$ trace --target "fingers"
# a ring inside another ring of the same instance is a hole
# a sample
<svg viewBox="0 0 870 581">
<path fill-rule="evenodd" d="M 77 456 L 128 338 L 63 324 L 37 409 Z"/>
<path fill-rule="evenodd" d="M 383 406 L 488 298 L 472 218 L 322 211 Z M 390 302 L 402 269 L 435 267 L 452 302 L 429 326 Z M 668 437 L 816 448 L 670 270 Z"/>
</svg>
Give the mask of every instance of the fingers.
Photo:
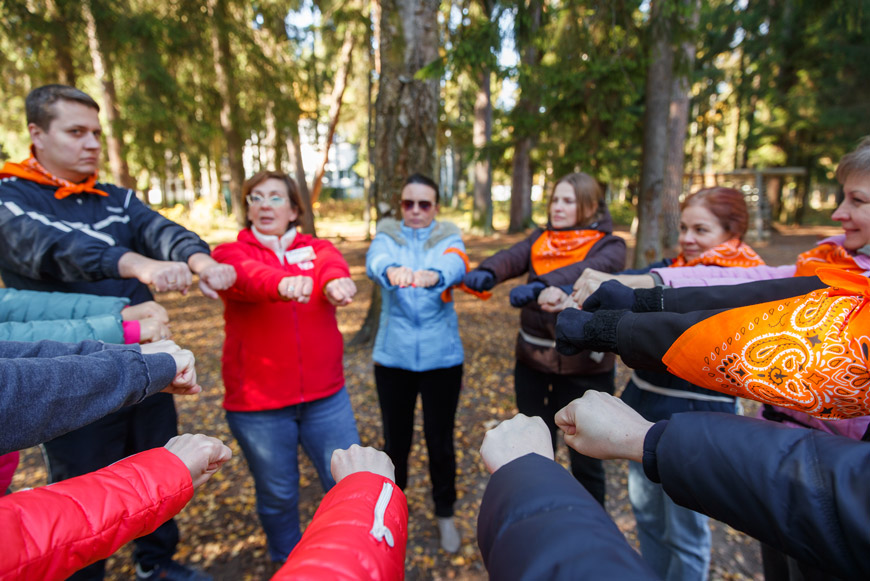
<svg viewBox="0 0 870 581">
<path fill-rule="evenodd" d="M 218 439 L 200 434 L 185 434 L 171 438 L 165 446 L 167 450 L 176 455 L 187 467 L 190 472 L 194 488 L 197 488 L 204 483 L 227 461 L 232 458 L 232 451 Z"/>
<path fill-rule="evenodd" d="M 179 262 L 159 262 L 152 277 L 152 283 L 155 289 L 159 292 L 178 291 L 186 293 L 192 283 L 192 273 L 186 264 Z"/>
<path fill-rule="evenodd" d="M 358 472 L 371 472 L 385 477 L 395 481 L 395 471 L 393 463 L 385 453 L 370 447 L 362 447 L 355 444 L 346 449 L 338 449 L 334 451 L 331 460 L 331 472 L 335 481 L 337 482 L 349 475 Z"/>
<path fill-rule="evenodd" d="M 159 340 L 146 344 L 140 345 L 141 352 L 145 354 L 165 353 L 170 354 L 182 350 L 177 344 L 170 340 Z"/>
<path fill-rule="evenodd" d="M 169 386 L 163 390 L 164 392 L 182 395 L 188 395 L 201 392 L 201 387 L 197 382 L 197 377 L 195 367 L 195 359 L 192 353 L 188 350 L 179 350 L 170 354 L 176 362 L 176 373 L 175 377 Z"/>
<path fill-rule="evenodd" d="M 122 320 L 127 321 L 149 319 L 154 319 L 165 324 L 169 324 L 169 318 L 166 309 L 158 303 L 154 301 L 147 301 L 136 305 L 125 307 L 121 312 Z"/>
<path fill-rule="evenodd" d="M 237 274 L 235 269 L 232 265 L 216 263 L 200 272 L 200 287 L 204 294 L 210 298 L 217 298 L 217 294 L 214 291 L 226 290 L 233 286 L 236 280 Z M 208 289 L 202 288 L 203 282 Z M 210 295 L 207 290 L 212 292 L 214 296 Z"/>
<path fill-rule="evenodd" d="M 419 270 L 412 273 L 412 285 L 419 288 L 428 288 L 436 285 L 440 279 L 440 274 L 431 270 Z"/>
<path fill-rule="evenodd" d="M 387 269 L 387 276 L 389 281 L 392 286 L 397 286 L 401 288 L 411 286 L 414 282 L 414 273 L 412 269 L 408 267 L 400 266 L 402 267 L 391 267 Z"/>
<path fill-rule="evenodd" d="M 348 277 L 330 280 L 324 288 L 325 297 L 335 306 L 345 306 L 351 303 L 357 291 L 355 283 Z"/>
<path fill-rule="evenodd" d="M 514 460 L 530 453 L 535 453 L 550 459 L 554 458 L 552 443 L 549 431 L 543 419 L 539 417 L 528 417 L 523 414 L 518 414 L 513 418 L 505 421 L 486 433 L 480 450 L 481 456 L 488 471 L 492 474 L 502 466 Z"/>
<path fill-rule="evenodd" d="M 301 303 L 305 303 L 309 302 L 313 289 L 313 278 L 305 276 L 284 277 L 279 283 L 278 288 L 279 295 L 285 300 L 289 301 L 293 300 Z"/>
<path fill-rule="evenodd" d="M 145 343 L 169 339 L 172 335 L 168 325 L 157 320 L 149 317 L 149 319 L 143 319 L 139 321 L 140 331 L 139 343 Z"/>
</svg>

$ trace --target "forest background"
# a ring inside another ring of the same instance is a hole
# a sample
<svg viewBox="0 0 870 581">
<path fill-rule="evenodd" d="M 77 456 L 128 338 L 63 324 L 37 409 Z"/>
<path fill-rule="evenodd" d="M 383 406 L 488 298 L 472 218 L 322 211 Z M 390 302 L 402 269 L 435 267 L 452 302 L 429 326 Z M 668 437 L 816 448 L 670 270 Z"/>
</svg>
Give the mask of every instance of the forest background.
<svg viewBox="0 0 870 581">
<path fill-rule="evenodd" d="M 716 183 L 741 187 L 758 213 L 756 235 L 763 237 L 773 224 L 826 223 L 837 188 L 833 176 L 837 160 L 870 131 L 870 0 L 709 0 L 375 0 L 73 0 L 0 0 L 0 103 L 0 159 L 18 161 L 28 155 L 24 97 L 35 86 L 56 82 L 74 85 L 92 94 L 101 104 L 105 139 L 103 179 L 156 193 L 162 211 L 189 224 L 212 241 L 230 239 L 242 218 L 237 212 L 243 179 L 259 169 L 280 167 L 298 179 L 308 209 L 305 231 L 360 240 L 346 247 L 361 289 L 359 307 L 376 297 L 360 275 L 363 246 L 378 218 L 396 212 L 402 178 L 415 170 L 436 176 L 442 185 L 442 210 L 474 237 L 474 263 L 546 219 L 532 193 L 547 192 L 558 177 L 572 171 L 587 171 L 606 185 L 607 199 L 618 222 L 634 225 L 635 262 L 646 264 L 676 245 L 679 199 L 692 189 Z M 168 299 L 185 326 L 178 333 L 194 349 L 208 350 L 204 376 L 218 386 L 219 305 Z M 468 376 L 501 388 L 480 410 L 502 418 L 510 411 L 510 336 L 473 349 Z M 448 577 L 482 571 L 472 548 L 450 561 L 431 547 L 412 544 L 412 569 L 425 579 L 439 570 Z M 363 182 L 364 197 L 348 201 L 327 180 L 338 142 L 353 144 L 357 156 L 352 171 Z M 342 331 L 362 344 L 371 337 L 374 309 L 349 315 Z M 370 360 L 363 351 L 350 353 L 348 374 L 370 388 Z M 363 430 L 377 446 L 376 412 L 370 392 L 354 403 L 373 408 Z M 242 468 L 218 486 L 221 490 L 251 487 Z M 204 502 L 225 516 L 235 500 L 209 496 Z M 209 545 L 194 555 L 214 564 L 233 557 L 209 555 Z M 222 426 L 213 408 L 202 421 Z M 210 311 L 208 319 L 194 322 L 196 308 Z M 245 534 L 261 542 L 252 519 Z M 504 316 L 506 298 L 498 306 L 490 316 Z M 313 144 L 317 156 L 303 156 L 305 144 Z M 192 521 L 211 513 L 193 510 Z M 23 482 L 37 484 L 26 470 Z M 218 538 L 213 551 L 226 548 Z"/>
</svg>

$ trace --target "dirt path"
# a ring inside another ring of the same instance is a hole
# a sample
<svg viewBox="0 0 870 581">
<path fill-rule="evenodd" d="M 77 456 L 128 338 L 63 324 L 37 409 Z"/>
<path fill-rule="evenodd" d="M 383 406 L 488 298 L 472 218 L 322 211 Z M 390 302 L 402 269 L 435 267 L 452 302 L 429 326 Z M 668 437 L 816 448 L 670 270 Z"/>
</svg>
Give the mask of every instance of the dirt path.
<svg viewBox="0 0 870 581">
<path fill-rule="evenodd" d="M 458 498 L 456 516 L 464 542 L 458 555 L 447 555 L 439 549 L 429 489 L 426 453 L 418 417 L 407 492 L 410 512 L 407 579 L 486 579 L 476 542 L 476 516 L 487 478 L 477 451 L 487 428 L 515 414 L 512 384 L 513 354 L 518 314 L 508 306 L 508 292 L 519 280 L 499 286 L 491 300 L 484 303 L 458 292 L 456 301 L 466 353 L 465 380 L 457 421 Z M 183 540 L 177 558 L 200 565 L 220 580 L 266 579 L 273 570 L 265 554 L 265 539 L 255 515 L 253 482 L 223 419 L 220 361 L 222 339 L 222 305 L 195 294 L 186 298 L 172 292 L 157 298 L 169 309 L 176 342 L 194 351 L 204 394 L 194 398 L 177 398 L 181 431 L 201 432 L 220 437 L 231 444 L 237 456 L 214 477 L 178 517 Z M 357 349 L 345 353 L 346 378 L 364 444 L 381 447 L 380 418 L 372 373 L 370 349 Z M 757 542 L 719 523 L 714 523 L 714 552 L 711 579 L 761 579 Z M 360 327 L 372 288 L 364 273 L 365 242 L 345 240 L 339 243 L 360 289 L 358 301 L 339 312 L 339 325 L 346 339 Z M 837 230 L 816 228 L 783 231 L 755 247 L 770 264 L 792 263 L 798 253 L 810 247 L 819 237 L 829 235 Z M 628 504 L 626 488 L 627 468 L 624 462 L 607 462 L 607 509 L 631 543 L 635 543 L 634 519 Z M 23 463 L 13 482 L 13 490 L 45 484 L 45 472 L 38 449 L 24 450 Z M 301 472 L 302 521 L 307 524 L 322 494 L 313 467 L 304 459 Z M 522 237 L 503 235 L 489 238 L 469 237 L 466 241 L 473 264 Z M 128 547 L 110 559 L 108 579 L 129 579 L 133 574 Z M 617 387 L 625 385 L 629 372 L 621 364 L 617 376 Z M 558 455 L 564 465 L 568 457 L 563 447 Z"/>
</svg>

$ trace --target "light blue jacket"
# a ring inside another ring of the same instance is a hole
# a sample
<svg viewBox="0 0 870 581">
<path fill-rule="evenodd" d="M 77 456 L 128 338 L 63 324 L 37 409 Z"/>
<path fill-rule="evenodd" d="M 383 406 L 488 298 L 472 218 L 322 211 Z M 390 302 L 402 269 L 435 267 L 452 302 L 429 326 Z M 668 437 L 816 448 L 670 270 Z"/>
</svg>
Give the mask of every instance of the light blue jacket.
<svg viewBox="0 0 870 581">
<path fill-rule="evenodd" d="M 108 343 L 124 344 L 121 309 L 129 303 L 129 299 L 72 293 L 31 291 L 10 289 L 0 289 L 0 341 L 28 341 L 51 340 L 61 342 L 74 343 L 85 340 L 98 340 Z"/>
<path fill-rule="evenodd" d="M 366 266 L 368 276 L 382 287 L 382 305 L 379 326 L 373 353 L 375 364 L 414 371 L 424 371 L 455 366 L 463 363 L 464 355 L 453 302 L 443 302 L 440 294 L 449 287 L 461 282 L 466 272 L 464 260 L 456 253 L 444 253 L 449 247 L 465 251 L 458 227 L 450 223 L 434 221 L 428 228 L 412 229 L 394 219 L 386 218 L 379 222 L 376 235 L 367 253 Z M 431 270 L 440 273 L 440 281 L 431 288 L 400 288 L 390 285 L 385 272 L 391 266 L 407 266 L 414 270 Z"/>
</svg>

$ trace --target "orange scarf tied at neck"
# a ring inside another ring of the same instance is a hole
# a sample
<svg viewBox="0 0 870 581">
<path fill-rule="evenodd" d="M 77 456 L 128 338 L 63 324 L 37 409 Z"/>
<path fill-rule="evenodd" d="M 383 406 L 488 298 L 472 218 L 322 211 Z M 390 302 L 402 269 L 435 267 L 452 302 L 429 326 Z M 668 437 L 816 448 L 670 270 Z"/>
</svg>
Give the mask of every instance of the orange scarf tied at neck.
<svg viewBox="0 0 870 581">
<path fill-rule="evenodd" d="M 870 309 L 866 308 L 870 295 L 870 279 L 839 269 L 827 268 L 816 273 L 830 288 L 818 290 L 803 296 L 729 310 L 697 323 L 682 334 L 662 358 L 670 372 L 692 383 L 709 389 L 803 412 L 822 419 L 851 418 L 870 414 L 870 371 L 867 366 L 870 355 Z"/>
<path fill-rule="evenodd" d="M 824 268 L 834 268 L 863 275 L 864 269 L 860 267 L 846 249 L 837 244 L 828 243 L 817 246 L 806 252 L 800 254 L 796 262 L 796 271 L 794 276 L 812 276 L 817 274 L 817 270 Z"/>
<path fill-rule="evenodd" d="M 695 259 L 687 260 L 682 253 L 668 267 L 680 267 L 700 265 L 728 267 L 751 267 L 765 265 L 763 259 L 748 245 L 743 243 L 737 239 L 731 239 L 715 247 L 708 249 Z"/>
<path fill-rule="evenodd" d="M 108 197 L 108 193 L 94 188 L 98 176 L 96 172 L 83 182 L 77 184 L 53 175 L 41 165 L 35 157 L 31 147 L 31 156 L 27 159 L 20 163 L 6 162 L 0 172 L 0 177 L 16 177 L 41 184 L 58 187 L 54 195 L 55 199 L 62 199 L 74 194 L 90 193 Z"/>
<path fill-rule="evenodd" d="M 571 230 L 557 231 L 547 230 L 533 243 L 531 253 L 531 261 L 535 274 L 542 275 L 558 269 L 584 260 L 592 246 L 604 237 L 606 233 L 596 230 Z"/>
</svg>

